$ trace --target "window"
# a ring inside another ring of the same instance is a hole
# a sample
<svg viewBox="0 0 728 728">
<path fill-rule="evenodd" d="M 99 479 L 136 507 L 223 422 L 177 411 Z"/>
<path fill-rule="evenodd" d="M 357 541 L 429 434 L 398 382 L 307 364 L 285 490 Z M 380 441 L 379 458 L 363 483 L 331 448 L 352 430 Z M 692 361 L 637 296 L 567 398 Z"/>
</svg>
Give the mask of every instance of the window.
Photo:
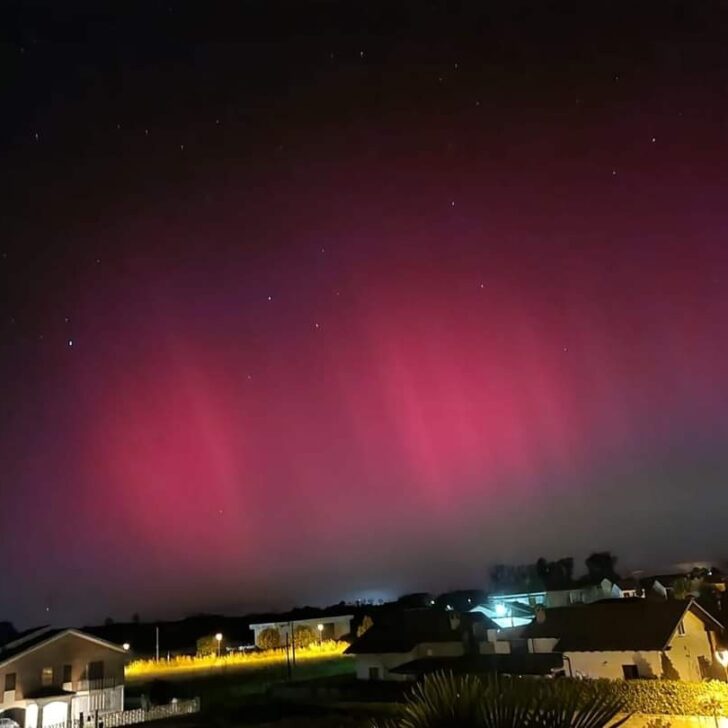
<svg viewBox="0 0 728 728">
<path fill-rule="evenodd" d="M 53 667 L 43 667 L 41 674 L 41 682 L 42 686 L 51 686 L 53 683 Z"/>
<path fill-rule="evenodd" d="M 686 632 L 683 620 L 681 620 L 678 625 L 677 629 L 677 633 L 679 636 L 683 636 L 687 633 Z"/>
<path fill-rule="evenodd" d="M 378 680 L 380 676 L 380 674 L 379 667 L 369 667 L 368 673 L 369 675 L 369 679 L 372 680 Z"/>
<path fill-rule="evenodd" d="M 63 683 L 68 683 L 72 682 L 72 665 L 68 664 L 63 664 Z"/>
<path fill-rule="evenodd" d="M 7 673 L 5 676 L 5 682 L 4 689 L 7 693 L 7 691 L 15 691 L 16 687 L 16 673 Z"/>
<path fill-rule="evenodd" d="M 623 676 L 625 680 L 630 680 L 639 678 L 638 666 L 634 665 L 623 665 L 622 668 L 623 672 Z"/>
<path fill-rule="evenodd" d="M 103 679 L 104 675 L 104 665 L 103 661 L 96 661 L 88 663 L 88 680 L 99 680 Z"/>
</svg>

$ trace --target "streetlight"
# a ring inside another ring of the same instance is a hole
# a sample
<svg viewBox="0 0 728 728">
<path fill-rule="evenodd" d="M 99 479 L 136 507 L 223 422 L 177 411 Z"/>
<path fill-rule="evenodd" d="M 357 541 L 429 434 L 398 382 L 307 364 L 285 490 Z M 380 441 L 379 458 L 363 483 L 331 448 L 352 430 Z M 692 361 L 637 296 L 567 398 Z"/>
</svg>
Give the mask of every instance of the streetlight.
<svg viewBox="0 0 728 728">
<path fill-rule="evenodd" d="M 222 633 L 218 632 L 215 636 L 215 640 L 217 641 L 217 654 L 218 658 L 220 657 L 221 645 L 221 644 L 223 637 Z"/>
<path fill-rule="evenodd" d="M 324 629 L 324 625 L 320 622 L 317 626 L 317 627 L 319 634 L 319 642 L 320 646 L 322 642 L 322 634 Z"/>
<path fill-rule="evenodd" d="M 123 643 L 122 647 L 125 651 L 129 651 L 130 649 L 130 645 L 128 642 L 124 642 L 126 643 Z"/>
</svg>

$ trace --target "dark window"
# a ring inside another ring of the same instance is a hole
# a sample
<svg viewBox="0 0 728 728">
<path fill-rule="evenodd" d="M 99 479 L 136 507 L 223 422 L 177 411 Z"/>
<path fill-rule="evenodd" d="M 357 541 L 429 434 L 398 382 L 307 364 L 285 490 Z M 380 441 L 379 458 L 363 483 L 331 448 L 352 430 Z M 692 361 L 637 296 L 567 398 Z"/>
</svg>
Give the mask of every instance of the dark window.
<svg viewBox="0 0 728 728">
<path fill-rule="evenodd" d="M 622 665 L 624 679 L 629 680 L 634 679 L 638 679 L 639 677 L 638 667 L 635 665 Z"/>
<path fill-rule="evenodd" d="M 88 680 L 98 680 L 103 679 L 104 675 L 104 665 L 103 661 L 95 661 L 88 664 Z"/>
<path fill-rule="evenodd" d="M 372 680 L 378 680 L 380 676 L 380 674 L 379 667 L 369 667 L 369 679 Z"/>
<path fill-rule="evenodd" d="M 66 663 L 63 667 L 63 682 L 68 683 L 72 682 L 72 665 Z"/>
<path fill-rule="evenodd" d="M 4 691 L 14 691 L 16 688 L 16 673 L 7 673 L 5 676 L 5 684 Z"/>
<path fill-rule="evenodd" d="M 43 667 L 41 675 L 41 682 L 42 686 L 49 686 L 53 685 L 53 667 Z"/>
</svg>

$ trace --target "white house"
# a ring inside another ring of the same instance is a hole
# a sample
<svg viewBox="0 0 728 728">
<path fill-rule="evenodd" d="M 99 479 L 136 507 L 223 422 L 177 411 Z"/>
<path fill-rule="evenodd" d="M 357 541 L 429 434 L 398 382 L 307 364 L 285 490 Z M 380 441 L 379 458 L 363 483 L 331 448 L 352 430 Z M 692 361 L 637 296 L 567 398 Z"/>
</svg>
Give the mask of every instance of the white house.
<svg viewBox="0 0 728 728">
<path fill-rule="evenodd" d="M 10 718 L 25 728 L 43 728 L 88 718 L 95 714 L 122 710 L 124 702 L 124 670 L 127 654 L 124 648 L 76 630 L 43 628 L 21 634 L 0 647 L 0 718 Z"/>
<path fill-rule="evenodd" d="M 520 634 L 511 639 L 511 650 L 526 647 L 530 653 L 560 653 L 563 657 L 565 674 L 577 677 L 623 679 L 662 677 L 687 680 L 700 680 L 722 670 L 715 657 L 721 648 L 723 626 L 694 601 L 654 601 L 646 599 L 617 599 L 571 608 L 538 609 L 535 620 L 520 630 Z"/>
<path fill-rule="evenodd" d="M 429 658 L 455 658 L 467 655 L 479 655 L 481 651 L 494 652 L 496 647 L 488 640 L 488 630 L 496 632 L 497 626 L 481 614 L 465 613 L 424 608 L 399 610 L 386 615 L 381 615 L 375 623 L 346 650 L 346 654 L 354 654 L 357 678 L 363 680 L 409 680 L 412 676 L 409 672 L 396 669 L 414 661 Z"/>
<path fill-rule="evenodd" d="M 351 633 L 351 627 L 354 616 L 350 614 L 314 617 L 313 618 L 251 624 L 250 628 L 254 633 L 254 641 L 256 646 L 261 647 L 260 636 L 265 630 L 274 630 L 278 633 L 280 645 L 285 646 L 287 637 L 291 642 L 291 635 L 300 627 L 305 627 L 310 629 L 323 640 L 339 640 Z"/>
</svg>

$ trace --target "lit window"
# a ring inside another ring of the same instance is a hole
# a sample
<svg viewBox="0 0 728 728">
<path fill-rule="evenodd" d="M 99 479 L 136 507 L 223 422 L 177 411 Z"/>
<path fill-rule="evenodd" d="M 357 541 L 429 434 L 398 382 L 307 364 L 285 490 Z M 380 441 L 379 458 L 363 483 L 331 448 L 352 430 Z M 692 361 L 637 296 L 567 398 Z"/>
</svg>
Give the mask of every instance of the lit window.
<svg viewBox="0 0 728 728">
<path fill-rule="evenodd" d="M 41 682 L 42 686 L 51 686 L 53 683 L 53 667 L 42 667 Z"/>
</svg>

